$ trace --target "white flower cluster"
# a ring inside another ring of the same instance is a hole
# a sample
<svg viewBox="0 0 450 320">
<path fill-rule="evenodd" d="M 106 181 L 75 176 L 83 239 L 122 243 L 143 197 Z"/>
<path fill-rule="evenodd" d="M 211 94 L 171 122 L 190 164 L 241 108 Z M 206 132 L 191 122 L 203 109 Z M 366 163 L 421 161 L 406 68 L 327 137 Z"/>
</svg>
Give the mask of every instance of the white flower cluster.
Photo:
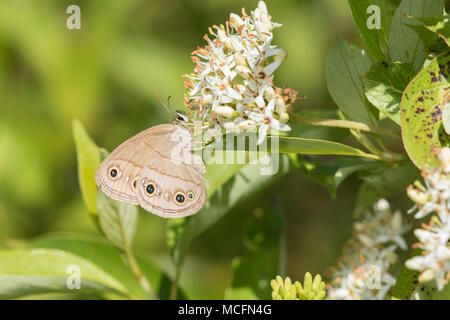
<svg viewBox="0 0 450 320">
<path fill-rule="evenodd" d="M 338 268 L 333 273 L 333 279 L 329 288 L 327 298 L 333 300 L 351 300 L 360 299 L 364 300 L 383 299 L 386 294 L 395 283 L 395 278 L 389 273 L 392 265 L 396 262 L 397 258 L 396 249 L 407 249 L 406 243 L 402 236 L 406 232 L 408 227 L 404 225 L 401 213 L 398 211 L 392 214 L 389 203 L 385 199 L 381 199 L 374 205 L 374 214 L 367 213 L 362 221 L 354 223 L 354 234 L 353 238 L 349 240 L 344 250 L 344 254 L 338 262 Z"/>
<path fill-rule="evenodd" d="M 232 13 L 225 26 L 214 26 L 209 29 L 210 36 L 205 34 L 207 45 L 192 52 L 192 59 L 195 65 L 193 73 L 185 75 L 185 88 L 189 91 L 185 97 L 185 104 L 191 112 L 191 120 L 200 121 L 208 128 L 211 138 L 223 132 L 238 132 L 250 130 L 258 130 L 258 145 L 264 140 L 270 128 L 289 132 L 290 128 L 286 123 L 289 119 L 287 107 L 297 93 L 293 89 L 288 92 L 273 85 L 274 72 L 286 58 L 286 52 L 272 44 L 273 36 L 272 30 L 282 25 L 272 22 L 264 2 L 260 1 L 257 8 L 248 16 L 242 8 L 242 17 Z"/>
<path fill-rule="evenodd" d="M 418 281 L 425 282 L 435 279 L 438 289 L 442 290 L 444 286 L 450 282 L 450 177 L 450 148 L 442 148 L 436 152 L 441 163 L 441 167 L 437 169 L 429 168 L 421 172 L 426 186 L 417 185 L 416 187 L 410 186 L 407 191 L 410 198 L 417 203 L 412 211 L 416 211 L 415 217 L 419 219 L 424 217 L 433 212 L 438 215 L 432 217 L 429 224 L 422 224 L 422 228 L 414 230 L 414 233 L 420 241 L 415 246 L 423 250 L 421 255 L 406 261 L 406 266 L 411 269 L 421 271 Z"/>
</svg>

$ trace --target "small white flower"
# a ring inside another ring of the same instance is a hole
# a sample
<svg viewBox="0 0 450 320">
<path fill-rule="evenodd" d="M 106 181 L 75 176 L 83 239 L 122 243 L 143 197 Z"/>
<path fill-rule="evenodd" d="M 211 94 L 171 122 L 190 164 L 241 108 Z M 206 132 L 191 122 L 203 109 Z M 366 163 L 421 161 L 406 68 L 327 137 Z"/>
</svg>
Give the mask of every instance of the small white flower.
<svg viewBox="0 0 450 320">
<path fill-rule="evenodd" d="M 450 149 L 449 147 L 445 147 L 440 150 L 439 159 L 441 163 L 441 167 L 444 172 L 446 173 L 450 173 Z"/>
<path fill-rule="evenodd" d="M 391 266 L 397 261 L 397 256 L 395 252 L 398 248 L 406 249 L 406 243 L 402 236 L 408 228 L 404 223 L 400 212 L 391 213 L 390 206 L 386 200 L 382 199 L 374 205 L 374 210 L 373 215 L 369 213 L 365 215 L 364 220 L 354 223 L 354 238 L 350 239 L 344 251 L 349 255 L 344 255 L 339 262 L 339 269 L 334 272 L 334 279 L 331 286 L 328 290 L 328 299 L 350 300 L 357 299 L 383 299 L 387 293 L 395 283 L 395 278 L 390 274 Z M 378 287 L 374 287 L 373 280 L 378 279 Z"/>
<path fill-rule="evenodd" d="M 252 130 L 256 129 L 256 123 L 252 120 L 246 120 L 239 123 L 239 127 L 244 130 Z"/>
<path fill-rule="evenodd" d="M 214 111 L 215 113 L 222 116 L 226 118 L 231 118 L 236 112 L 234 109 L 228 106 L 219 106 L 214 109 Z"/>
<path fill-rule="evenodd" d="M 385 211 L 390 210 L 390 206 L 389 202 L 385 199 L 381 199 L 375 204 L 376 210 L 383 211 Z"/>
<path fill-rule="evenodd" d="M 242 10 L 242 17 L 232 13 L 225 25 L 215 26 L 209 29 L 211 35 L 204 35 L 208 46 L 195 50 L 192 54 L 192 59 L 195 65 L 194 72 L 188 75 L 183 75 L 186 79 L 185 84 L 188 94 L 185 98 L 185 103 L 193 115 L 192 120 L 198 120 L 208 123 L 210 127 L 214 127 L 214 134 L 220 134 L 220 129 L 231 130 L 258 130 L 258 144 L 262 143 L 271 129 L 289 132 L 290 128 L 286 123 L 289 119 L 286 104 L 278 89 L 273 83 L 275 71 L 286 58 L 286 52 L 272 44 L 274 29 L 282 25 L 272 22 L 265 3 L 260 1 L 257 8 L 249 16 Z M 237 122 L 237 126 L 231 125 L 230 121 Z"/>
<path fill-rule="evenodd" d="M 331 292 L 329 291 L 328 295 L 332 294 L 332 299 L 339 300 L 345 300 L 352 296 L 352 292 L 346 288 L 345 287 L 343 288 L 339 288 L 331 291 Z M 355 298 L 356 300 L 356 297 Z"/>
<path fill-rule="evenodd" d="M 438 215 L 433 216 L 429 225 L 423 225 L 423 228 L 414 230 L 414 233 L 420 242 L 416 245 L 423 250 L 422 254 L 406 261 L 405 265 L 409 268 L 414 270 L 421 271 L 419 280 L 425 282 L 434 278 L 439 290 L 443 289 L 444 285 L 448 283 L 450 279 L 450 169 L 450 148 L 443 148 L 437 151 L 439 159 L 441 163 L 440 168 L 427 168 L 421 171 L 426 186 L 408 187 L 407 192 L 410 198 L 417 203 L 413 209 L 417 211 L 415 218 L 420 219 L 434 212 Z"/>
<path fill-rule="evenodd" d="M 223 126 L 227 133 L 228 132 L 234 132 L 236 133 L 240 131 L 239 129 L 240 129 L 238 124 L 234 122 L 230 121 L 224 123 Z"/>
</svg>

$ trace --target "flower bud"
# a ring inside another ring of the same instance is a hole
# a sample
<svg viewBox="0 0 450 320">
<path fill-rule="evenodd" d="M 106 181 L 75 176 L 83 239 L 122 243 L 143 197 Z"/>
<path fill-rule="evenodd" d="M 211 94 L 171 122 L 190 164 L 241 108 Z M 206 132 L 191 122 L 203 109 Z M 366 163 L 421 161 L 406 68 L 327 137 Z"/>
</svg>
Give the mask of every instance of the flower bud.
<svg viewBox="0 0 450 320">
<path fill-rule="evenodd" d="M 266 86 L 264 89 L 264 97 L 265 97 L 267 101 L 269 101 L 275 98 L 275 92 L 273 88 L 271 87 L 273 86 Z"/>
<path fill-rule="evenodd" d="M 227 37 L 225 30 L 224 32 L 223 28 L 218 28 L 216 29 L 217 31 L 217 36 L 218 40 L 224 42 L 228 40 L 228 35 Z"/>
<path fill-rule="evenodd" d="M 238 53 L 243 51 L 244 49 L 243 45 L 241 44 L 239 40 L 234 37 L 231 37 L 230 42 L 232 47 L 234 51 Z"/>
<path fill-rule="evenodd" d="M 237 53 L 234 56 L 234 60 L 236 64 L 236 65 L 241 66 L 247 67 L 247 63 L 246 60 L 241 54 Z"/>
<path fill-rule="evenodd" d="M 419 282 L 427 282 L 431 280 L 435 277 L 435 271 L 432 269 L 427 269 L 421 273 L 418 278 Z"/>
<path fill-rule="evenodd" d="M 287 123 L 289 120 L 289 114 L 285 112 L 283 113 L 281 113 L 280 116 L 280 121 L 284 123 Z"/>
<path fill-rule="evenodd" d="M 228 132 L 239 132 L 239 127 L 235 122 L 231 121 L 230 121 L 223 124 L 224 129 Z"/>
<path fill-rule="evenodd" d="M 221 24 L 221 28 L 217 28 L 217 37 L 219 40 L 220 41 L 224 43 L 225 48 L 231 50 L 232 48 L 231 44 L 230 39 L 226 34 L 227 33 L 223 30 L 223 26 Z"/>
<path fill-rule="evenodd" d="M 389 202 L 385 199 L 381 199 L 377 201 L 375 205 L 375 209 L 381 211 L 386 211 L 390 210 L 390 206 Z"/>
<path fill-rule="evenodd" d="M 246 120 L 239 123 L 239 127 L 244 130 L 251 130 L 256 129 L 256 123 L 252 120 Z"/>
<path fill-rule="evenodd" d="M 275 105 L 275 109 L 277 113 L 281 115 L 281 114 L 286 112 L 287 110 L 286 105 L 281 96 L 278 96 L 276 99 Z"/>
<path fill-rule="evenodd" d="M 287 52 L 284 50 L 283 50 L 275 56 L 274 60 L 278 61 L 279 59 L 282 63 L 286 58 L 287 56 Z"/>
<path fill-rule="evenodd" d="M 393 215 L 390 223 L 391 223 L 392 228 L 395 230 L 400 230 L 402 227 L 402 214 L 399 212 L 401 211 L 396 211 Z"/>
<path fill-rule="evenodd" d="M 256 97 L 255 100 L 256 105 L 260 108 L 264 108 L 265 106 L 265 102 L 262 96 L 263 95 L 260 95 Z"/>
<path fill-rule="evenodd" d="M 450 173 L 450 148 L 446 147 L 445 147 L 440 150 L 439 159 L 441 162 L 441 167 L 444 172 L 449 173 Z"/>
<path fill-rule="evenodd" d="M 232 13 L 231 12 L 230 17 L 231 26 L 235 28 L 235 29 L 239 29 L 240 26 L 244 24 L 244 21 L 236 14 Z"/>
<path fill-rule="evenodd" d="M 264 41 L 267 36 L 265 34 L 269 33 L 269 31 L 264 24 L 259 21 L 255 21 L 255 29 L 257 33 L 259 40 Z"/>
<path fill-rule="evenodd" d="M 416 203 L 420 205 L 424 205 L 428 202 L 429 198 L 429 196 L 424 192 L 420 190 L 413 187 L 414 186 L 409 186 L 407 189 L 407 194 L 410 199 Z"/>
<path fill-rule="evenodd" d="M 224 117 L 229 118 L 230 118 L 236 114 L 236 112 L 232 107 L 226 106 L 219 106 L 214 109 L 214 111 L 215 113 Z"/>
<path fill-rule="evenodd" d="M 264 26 L 269 32 L 272 31 L 272 25 L 269 17 L 267 8 L 263 0 L 258 3 L 259 14 L 259 18 L 261 22 Z"/>
<path fill-rule="evenodd" d="M 237 65 L 235 69 L 242 78 L 246 80 L 250 79 L 251 73 L 250 69 L 244 66 L 240 65 Z"/>
</svg>

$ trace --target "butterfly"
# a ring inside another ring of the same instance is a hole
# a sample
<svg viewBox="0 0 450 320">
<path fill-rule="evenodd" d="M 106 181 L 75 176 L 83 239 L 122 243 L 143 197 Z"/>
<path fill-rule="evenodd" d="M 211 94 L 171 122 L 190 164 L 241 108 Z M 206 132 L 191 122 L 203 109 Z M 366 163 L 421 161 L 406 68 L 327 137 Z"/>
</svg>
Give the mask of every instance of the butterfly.
<svg viewBox="0 0 450 320">
<path fill-rule="evenodd" d="M 153 126 L 141 132 L 122 143 L 103 160 L 96 173 L 95 180 L 101 190 L 112 199 L 134 205 L 139 205 L 150 213 L 166 218 L 177 218 L 195 214 L 204 206 L 207 196 L 204 180 L 206 170 L 200 155 L 192 152 L 192 134 L 187 124 L 189 120 L 184 113 L 178 111 L 170 123 Z"/>
</svg>

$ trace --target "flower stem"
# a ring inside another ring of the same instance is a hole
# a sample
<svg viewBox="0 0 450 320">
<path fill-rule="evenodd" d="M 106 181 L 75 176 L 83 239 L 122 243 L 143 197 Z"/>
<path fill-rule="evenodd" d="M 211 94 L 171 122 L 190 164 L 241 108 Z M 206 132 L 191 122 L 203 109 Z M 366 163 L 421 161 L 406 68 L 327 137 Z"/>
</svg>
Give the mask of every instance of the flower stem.
<svg viewBox="0 0 450 320">
<path fill-rule="evenodd" d="M 352 129 L 350 129 L 350 133 L 354 136 L 357 141 L 371 152 L 372 154 L 377 156 L 380 160 L 390 162 L 400 161 L 404 159 L 404 155 L 388 151 L 387 149 L 383 151 L 378 150 L 367 137 L 358 130 Z"/>
<path fill-rule="evenodd" d="M 177 298 L 178 287 L 179 277 L 180 279 L 181 266 L 178 266 L 177 264 L 176 268 L 174 278 L 172 282 L 170 294 L 170 299 L 172 300 L 176 300 Z"/>
<path fill-rule="evenodd" d="M 135 258 L 131 248 L 129 247 L 131 246 L 126 245 L 124 249 L 126 257 L 129 263 L 131 269 L 134 275 L 137 279 L 142 288 L 150 298 L 150 299 L 154 300 L 158 299 L 158 298 L 152 289 L 150 284 L 146 278 L 143 274 Z"/>
<path fill-rule="evenodd" d="M 383 135 L 397 138 L 401 137 L 399 133 L 389 129 L 372 127 L 364 123 L 346 120 L 327 119 L 315 118 L 293 114 L 290 114 L 291 118 L 295 121 L 316 126 L 337 127 L 342 128 L 353 129 L 368 132 L 375 134 Z"/>
</svg>

